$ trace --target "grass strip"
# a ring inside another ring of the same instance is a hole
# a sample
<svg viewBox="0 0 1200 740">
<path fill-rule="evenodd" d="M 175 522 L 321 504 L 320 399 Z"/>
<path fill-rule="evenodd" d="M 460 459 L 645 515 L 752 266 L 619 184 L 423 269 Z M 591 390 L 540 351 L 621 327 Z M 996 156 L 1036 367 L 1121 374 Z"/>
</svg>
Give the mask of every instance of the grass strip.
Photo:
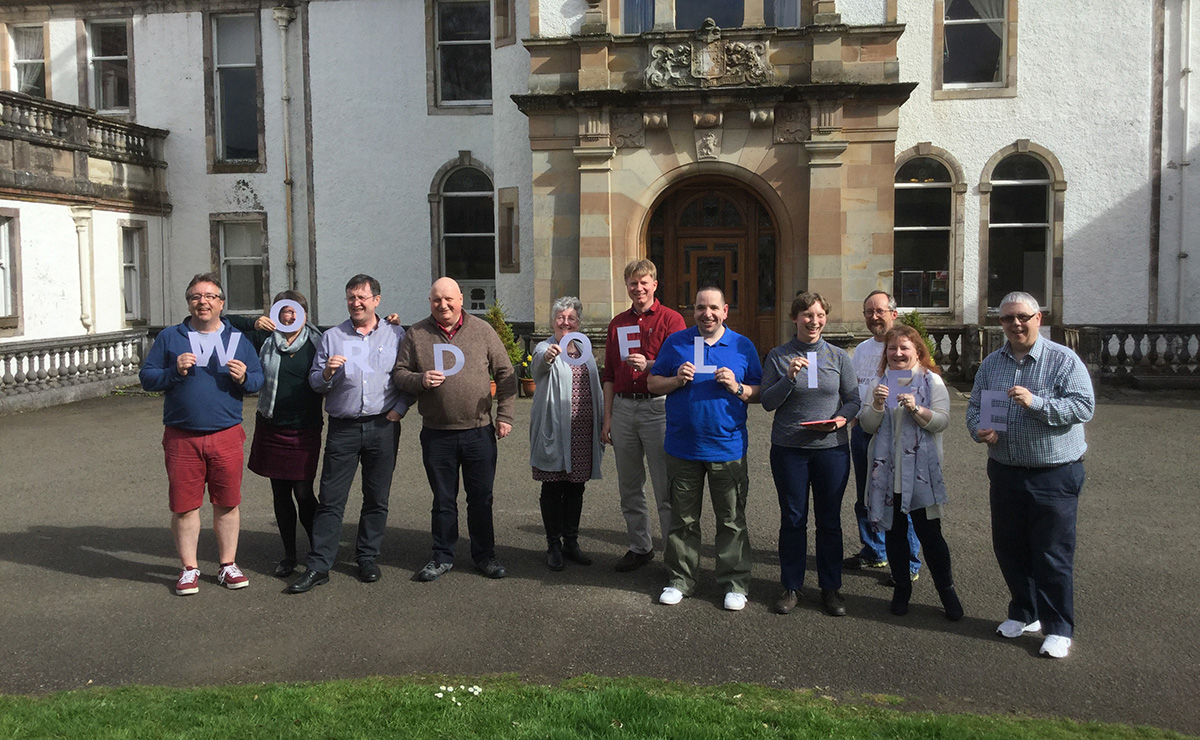
<svg viewBox="0 0 1200 740">
<path fill-rule="evenodd" d="M 0 696 L 0 738 L 311 738 L 532 739 L 623 738 L 713 740 L 730 738 L 799 739 L 807 738 L 990 739 L 1073 740 L 1180 738 L 1185 736 L 1151 728 L 998 715 L 939 714 L 901 711 L 879 704 L 896 703 L 894 698 L 878 697 L 878 703 L 846 704 L 810 691 L 788 691 L 747 684 L 700 686 L 642 678 L 618 679 L 583 676 L 552 686 L 529 684 L 510 676 L 471 680 L 423 677 L 377 678 L 316 683 L 273 684 L 182 689 L 138 686 L 76 690 L 40 697 Z"/>
</svg>

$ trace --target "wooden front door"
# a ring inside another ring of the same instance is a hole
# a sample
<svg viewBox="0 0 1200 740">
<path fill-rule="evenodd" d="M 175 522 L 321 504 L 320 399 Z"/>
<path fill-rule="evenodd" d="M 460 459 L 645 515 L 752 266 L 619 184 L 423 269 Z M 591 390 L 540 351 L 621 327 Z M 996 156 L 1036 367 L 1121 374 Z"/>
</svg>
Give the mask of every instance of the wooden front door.
<svg viewBox="0 0 1200 740">
<path fill-rule="evenodd" d="M 739 186 L 717 181 L 707 181 L 679 188 L 666 197 L 654 210 L 647 233 L 647 253 L 659 271 L 659 300 L 681 312 L 690 327 L 693 323 L 694 298 L 700 288 L 714 286 L 721 288 L 729 305 L 728 327 L 752 339 L 762 356 L 774 346 L 777 338 L 776 315 L 776 233 L 770 213 L 753 195 Z"/>
</svg>

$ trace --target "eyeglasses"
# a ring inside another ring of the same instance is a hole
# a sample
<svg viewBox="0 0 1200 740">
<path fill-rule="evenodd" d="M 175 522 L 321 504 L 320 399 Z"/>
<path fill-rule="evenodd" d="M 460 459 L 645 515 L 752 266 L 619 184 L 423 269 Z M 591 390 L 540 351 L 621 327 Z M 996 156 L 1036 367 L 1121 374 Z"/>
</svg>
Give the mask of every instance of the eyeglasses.
<svg viewBox="0 0 1200 740">
<path fill-rule="evenodd" d="M 893 312 L 888 309 L 872 309 L 870 310 L 864 309 L 863 314 L 867 317 L 871 317 L 884 316 Z"/>
<path fill-rule="evenodd" d="M 196 303 L 202 300 L 214 301 L 218 300 L 222 300 L 222 296 L 214 293 L 205 293 L 201 294 L 191 294 L 185 297 L 189 303 Z"/>
<path fill-rule="evenodd" d="M 1014 314 L 1012 315 L 1003 315 L 999 316 L 999 321 L 1004 324 L 1011 324 L 1019 320 L 1023 325 L 1028 323 L 1037 315 L 1025 314 Z"/>
</svg>

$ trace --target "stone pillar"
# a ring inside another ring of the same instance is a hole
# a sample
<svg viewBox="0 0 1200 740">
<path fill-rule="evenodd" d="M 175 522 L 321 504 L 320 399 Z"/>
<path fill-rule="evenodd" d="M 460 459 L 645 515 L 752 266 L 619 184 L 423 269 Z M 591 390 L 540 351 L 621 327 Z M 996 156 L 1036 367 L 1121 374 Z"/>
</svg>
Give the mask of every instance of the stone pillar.
<svg viewBox="0 0 1200 740">
<path fill-rule="evenodd" d="M 76 226 L 80 285 L 80 319 L 88 334 L 95 334 L 95 307 L 93 286 L 94 278 L 92 240 L 91 226 L 93 208 L 85 206 L 74 206 L 69 209 Z"/>
<path fill-rule="evenodd" d="M 804 144 L 809 157 L 808 285 L 802 287 L 819 293 L 830 303 L 832 316 L 829 325 L 829 333 L 837 333 L 846 322 L 842 309 L 844 272 L 843 265 L 843 246 L 846 225 L 843 207 L 843 193 L 845 186 L 845 171 L 842 165 L 842 155 L 849 143 L 841 138 L 841 101 L 815 101 L 811 107 L 811 136 Z"/>
<path fill-rule="evenodd" d="M 607 323 L 612 314 L 614 289 L 614 280 L 612 255 L 611 178 L 612 161 L 617 149 L 610 144 L 608 112 L 601 110 L 580 112 L 580 145 L 574 149 L 579 171 L 579 297 L 583 306 L 585 327 Z"/>
</svg>

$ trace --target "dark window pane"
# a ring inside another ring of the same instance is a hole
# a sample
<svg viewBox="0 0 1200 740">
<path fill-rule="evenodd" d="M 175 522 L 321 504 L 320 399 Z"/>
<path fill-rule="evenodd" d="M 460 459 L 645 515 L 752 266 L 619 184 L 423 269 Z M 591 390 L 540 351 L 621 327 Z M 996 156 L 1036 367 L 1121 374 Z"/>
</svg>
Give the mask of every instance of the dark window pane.
<svg viewBox="0 0 1200 740">
<path fill-rule="evenodd" d="M 1029 293 L 1044 303 L 1045 297 L 1048 235 L 1046 227 L 1033 228 L 993 228 L 989 230 L 988 285 L 988 307 L 997 307 L 1004 295 L 1012 291 L 1021 290 Z"/>
<path fill-rule="evenodd" d="M 257 21 L 256 16 L 219 16 L 216 20 L 216 34 L 217 38 L 216 61 L 218 65 L 243 64 L 256 64 L 255 25 Z"/>
<path fill-rule="evenodd" d="M 234 311 L 263 310 L 263 269 L 261 263 L 257 264 L 226 264 L 226 282 L 224 286 L 227 298 L 227 308 Z"/>
<path fill-rule="evenodd" d="M 1048 223 L 1049 201 L 1049 189 L 1047 185 L 1031 185 L 1001 186 L 997 185 L 993 189 L 991 196 L 990 219 L 991 224 L 1032 223 Z"/>
<path fill-rule="evenodd" d="M 720 28 L 737 28 L 743 24 L 744 10 L 742 0 L 683 0 L 676 3 L 675 22 L 677 29 L 684 30 L 696 29 L 700 28 L 706 18 L 712 18 Z"/>
<path fill-rule="evenodd" d="M 745 226 L 742 217 L 736 206 L 728 199 L 716 194 L 710 194 L 692 201 L 685 207 L 680 217 L 679 226 L 687 227 L 739 228 Z"/>
<path fill-rule="evenodd" d="M 1043 163 L 1033 156 L 1026 154 L 1014 154 L 1007 157 L 998 164 L 992 175 L 992 180 L 1044 180 L 1049 179 L 1049 175 Z"/>
<path fill-rule="evenodd" d="M 257 98 L 257 77 L 255 68 L 235 68 L 219 70 L 219 85 L 222 149 L 219 156 L 224 160 L 256 160 L 259 155 L 258 146 L 259 110 Z"/>
<path fill-rule="evenodd" d="M 653 29 L 654 0 L 624 0 L 623 13 L 623 34 L 638 34 Z"/>
<path fill-rule="evenodd" d="M 106 110 L 125 109 L 129 107 L 129 90 L 128 59 L 95 61 L 95 71 L 96 99 L 94 103 L 99 110 Z"/>
<path fill-rule="evenodd" d="M 895 193 L 895 226 L 900 227 L 929 226 L 940 227 L 951 225 L 951 189 L 942 187 L 932 187 L 928 188 L 898 188 Z"/>
<path fill-rule="evenodd" d="M 125 22 L 118 24 L 96 24 L 91 27 L 92 55 L 101 57 L 128 56 L 128 48 Z"/>
<path fill-rule="evenodd" d="M 949 307 L 949 231 L 931 232 L 896 232 L 894 236 L 894 277 L 893 292 L 900 306 L 910 308 Z"/>
<path fill-rule="evenodd" d="M 1003 28 L 1002 22 L 944 26 L 944 59 L 943 82 L 948 83 L 992 83 L 1001 81 L 1001 66 L 1003 46 L 1001 39 Z"/>
<path fill-rule="evenodd" d="M 440 100 L 445 101 L 491 100 L 490 45 L 486 44 L 443 46 L 439 48 L 441 78 L 440 83 Z"/>
<path fill-rule="evenodd" d="M 725 291 L 726 273 L 726 261 L 724 257 L 707 256 L 709 257 L 699 257 L 696 261 L 698 277 L 697 284 L 698 290 L 708 287 L 718 287 Z"/>
<path fill-rule="evenodd" d="M 494 223 L 493 202 L 491 197 L 448 197 L 443 200 L 444 223 L 443 227 L 446 234 L 482 233 L 490 233 L 494 231 Z"/>
<path fill-rule="evenodd" d="M 438 4 L 438 21 L 439 41 L 467 40 L 486 40 L 490 38 L 490 14 L 488 2 L 443 2 Z"/>
<path fill-rule="evenodd" d="M 34 64 L 16 64 L 18 91 L 30 95 L 44 98 L 46 93 L 45 82 L 45 71 L 44 63 Z"/>
<path fill-rule="evenodd" d="M 491 280 L 495 278 L 494 261 L 495 246 L 493 237 L 461 237 L 447 236 L 444 240 L 444 255 L 446 275 L 457 280 Z"/>
<path fill-rule="evenodd" d="M 776 247 L 774 234 L 760 235 L 758 241 L 758 286 L 757 307 L 760 312 L 769 312 L 775 310 L 775 271 Z"/>
<path fill-rule="evenodd" d="M 665 238 L 661 235 L 650 235 L 648 239 L 648 251 L 647 258 L 655 264 L 658 280 L 658 287 L 655 294 L 657 299 L 661 302 L 665 300 L 664 292 L 666 283 L 665 262 Z M 656 215 L 665 209 L 659 208 Z"/>
<path fill-rule="evenodd" d="M 472 168 L 461 168 L 448 176 L 443 187 L 443 193 L 472 192 L 492 192 L 492 183 L 486 174 L 479 170 Z"/>
<path fill-rule="evenodd" d="M 919 157 L 908 161 L 897 170 L 896 183 L 951 183 L 951 178 L 948 169 L 938 161 L 927 157 Z"/>
</svg>

